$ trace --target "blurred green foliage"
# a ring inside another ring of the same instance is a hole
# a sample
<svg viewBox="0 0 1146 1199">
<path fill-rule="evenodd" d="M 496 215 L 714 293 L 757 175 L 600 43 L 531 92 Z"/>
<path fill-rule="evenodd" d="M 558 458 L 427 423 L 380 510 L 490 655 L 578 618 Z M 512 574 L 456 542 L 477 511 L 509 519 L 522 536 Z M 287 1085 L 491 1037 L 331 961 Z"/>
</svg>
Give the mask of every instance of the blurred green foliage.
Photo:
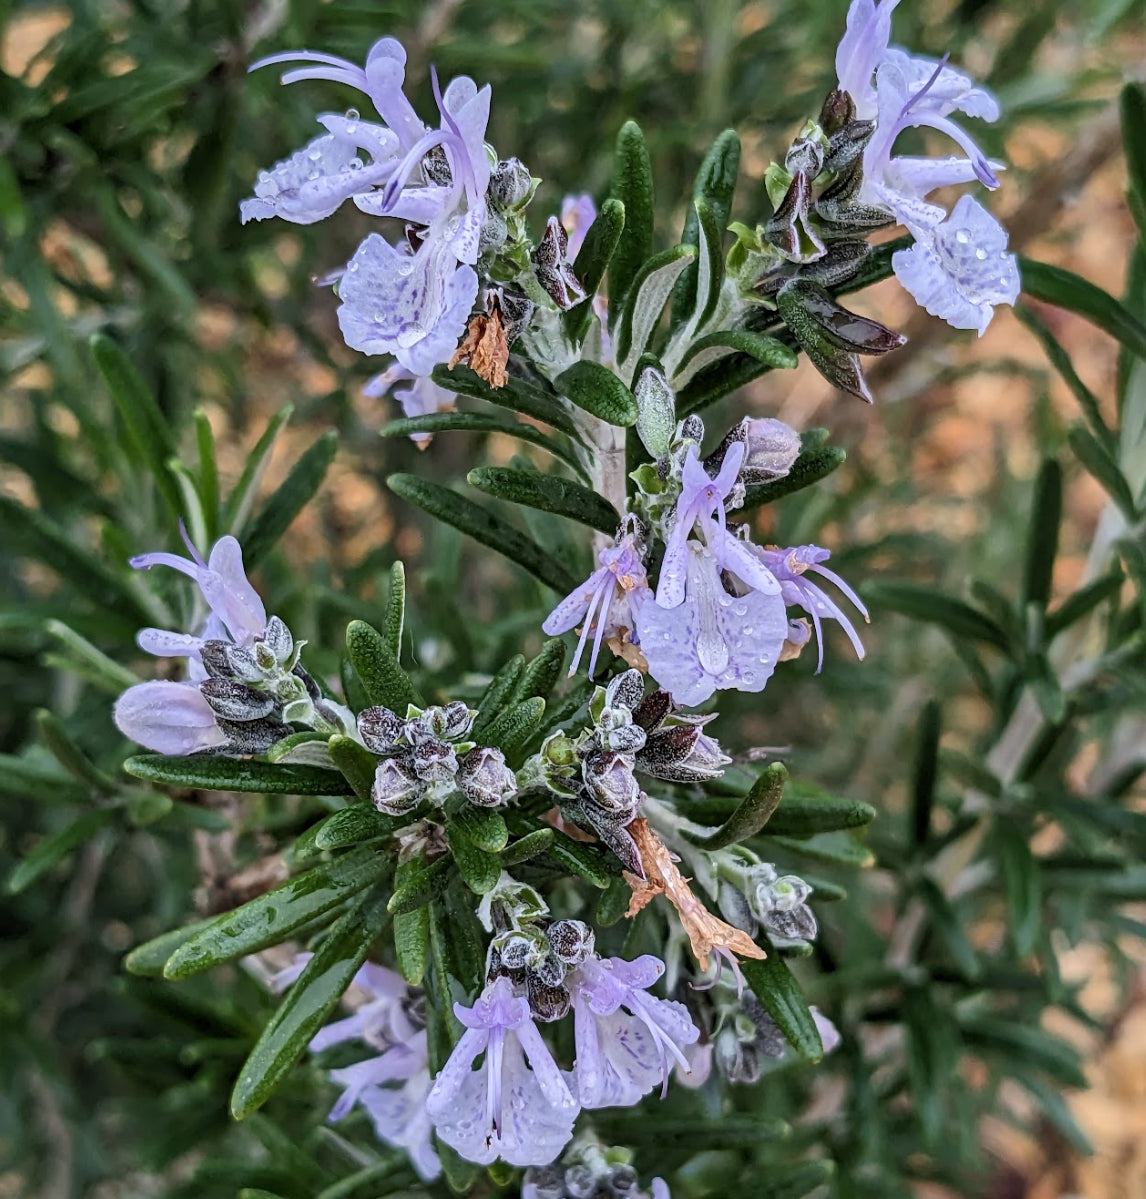
<svg viewBox="0 0 1146 1199">
<path fill-rule="evenodd" d="M 0 873 L 7 880 L 0 951 L 0 1179 L 19 1193 L 53 1195 L 378 1195 L 411 1182 L 390 1153 L 322 1124 L 330 1095 L 313 1066 L 296 1071 L 267 1114 L 232 1124 L 225 1103 L 236 1071 L 275 1004 L 259 981 L 239 969 L 177 985 L 123 974 L 122 954 L 191 914 L 238 903 L 224 865 L 260 860 L 323 811 L 321 800 L 223 799 L 125 785 L 109 705 L 136 661 L 130 639 L 182 592 L 148 590 L 124 565 L 129 553 L 172 543 L 182 487 L 210 482 L 200 404 L 229 436 L 224 498 L 269 419 L 287 401 L 304 430 L 338 429 L 343 462 L 369 484 L 422 458 L 405 443 L 380 443 L 355 406 L 369 364 L 339 349 L 329 296 L 311 278 L 345 259 L 367 226 L 357 214 L 313 228 L 240 227 L 236 207 L 259 169 L 311 136 L 315 93 L 244 71 L 257 54 L 303 45 L 357 58 L 384 32 L 409 45 L 415 102 L 428 99 L 427 63 L 494 83 L 491 141 L 541 174 L 549 206 L 568 190 L 606 191 L 615 131 L 632 115 L 649 135 L 664 231 L 678 229 L 698 158 L 721 127 L 736 125 L 760 161 L 741 178 L 738 212 L 761 208 L 766 157 L 820 104 L 845 4 L 461 2 L 74 2 L 66 8 L 0 3 L 0 34 L 9 66 L 42 21 L 58 30 L 18 75 L 0 74 L 0 367 L 5 383 L 0 425 Z M 617 1119 L 616 1138 L 636 1145 L 642 1170 L 676 1170 L 680 1195 L 758 1194 L 761 1172 L 780 1194 L 802 1195 L 819 1177 L 783 1177 L 807 1148 L 836 1159 L 838 1196 L 904 1195 L 913 1176 L 976 1195 L 987 1187 L 976 1122 L 1015 1076 L 1070 1142 L 1083 1145 L 1058 1089 L 1082 1083 L 1076 1054 L 1038 1029 L 1048 1005 L 1089 1021 L 1054 964 L 1062 943 L 1103 941 L 1122 970 L 1117 934 L 1144 930 L 1116 904 L 1145 897 L 1142 814 L 1132 804 L 1138 761 L 1125 747 L 1142 728 L 1141 600 L 1119 591 L 1122 570 L 1144 587 L 1140 524 L 1097 553 L 1092 592 L 1047 608 L 1061 470 L 1089 470 L 1141 520 L 1144 366 L 1126 350 L 1116 397 L 1075 391 L 1087 423 L 1069 431 L 1045 402 L 1030 413 L 1030 440 L 1044 465 L 1035 489 L 1001 462 L 973 537 L 872 523 L 870 514 L 916 500 L 907 441 L 923 420 L 903 405 L 887 419 L 895 445 L 884 462 L 859 454 L 825 486 L 780 504 L 773 537 L 793 545 L 834 524 L 842 572 L 939 588 L 957 608 L 899 583 L 870 590 L 884 632 L 862 667 L 836 652 L 818 680 L 805 661 L 761 697 L 735 696 L 720 722 L 724 743 L 791 742 L 792 771 L 877 805 L 875 886 L 843 869 L 851 900 L 821 908 L 827 931 L 803 980 L 845 1031 L 844 1049 L 823 1067 L 847 1081 L 844 1108 L 773 1141 L 760 1131 L 803 1110 L 816 1075 L 791 1068 L 742 1096 L 749 1134 L 691 1152 L 640 1141 L 641 1129 Z M 1117 93 L 1119 48 L 1143 17 L 1141 0 L 1088 4 L 904 4 L 898 35 L 925 53 L 950 49 L 998 90 L 1007 116 L 985 139 L 997 153 L 1025 120 L 1069 132 Z M 431 680 L 475 679 L 515 651 L 536 649 L 540 586 L 477 560 L 457 535 L 436 528 L 416 566 L 409 639 Z M 339 645 L 347 618 L 375 619 L 394 543 L 377 537 L 367 553 L 297 569 L 289 537 L 259 565 L 261 588 L 293 629 L 319 647 Z M 972 826 L 981 886 L 951 901 L 926 868 Z M 1053 637 L 1083 618 L 1094 673 L 1064 693 Z M 121 349 L 152 409 L 116 403 L 114 350 L 97 367 L 87 342 L 99 332 Z M 272 540 L 291 513 L 282 494 L 229 515 Z M 1089 744 L 1112 766 L 1082 793 L 1069 767 Z M 1146 321 L 1146 269 L 1139 246 L 1130 269 L 1127 312 Z M 966 930 L 1007 911 L 1008 941 L 972 949 Z M 953 1066 L 966 1053 L 988 1063 L 989 1083 L 975 1088 Z M 531 531 L 569 562 L 558 522 L 539 516 Z M 454 477 L 468 464 L 446 436 L 429 453 Z M 308 537 L 338 545 L 339 512 L 325 507 Z M 1066 837 L 1059 849 L 1032 854 L 1031 836 L 1052 825 Z M 887 615 L 896 610 L 948 628 L 951 643 Z M 998 751 L 1017 714 L 1026 722 L 1022 754 Z M 458 597 L 481 586 L 481 621 L 465 618 Z M 1042 54 L 1051 43 L 1075 51 L 1077 72 Z M 674 1095 L 663 1115 L 693 1119 L 690 1097 Z M 330 368 L 317 392 L 295 363 Z M 1029 315 L 1057 370 L 1055 337 Z M 979 359 L 954 371 L 1016 368 Z M 1070 279 L 1058 298 L 1079 307 Z M 977 727 L 958 727 L 973 702 Z"/>
</svg>

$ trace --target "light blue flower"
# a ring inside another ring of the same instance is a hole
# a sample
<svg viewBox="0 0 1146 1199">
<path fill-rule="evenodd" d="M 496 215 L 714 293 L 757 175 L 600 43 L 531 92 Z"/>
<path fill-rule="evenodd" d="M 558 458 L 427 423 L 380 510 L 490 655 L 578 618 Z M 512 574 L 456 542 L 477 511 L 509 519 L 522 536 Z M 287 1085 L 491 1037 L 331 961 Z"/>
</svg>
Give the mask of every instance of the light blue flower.
<svg viewBox="0 0 1146 1199">
<path fill-rule="evenodd" d="M 338 319 L 346 343 L 353 348 L 369 354 L 391 354 L 414 376 L 429 376 L 437 365 L 449 361 L 462 335 L 478 292 L 478 277 L 472 266 L 460 265 L 444 242 L 426 240 L 415 252 L 406 243 L 399 249 L 390 245 L 379 233 L 371 233 L 359 247 L 340 281 Z"/>
<path fill-rule="evenodd" d="M 499 1158 L 516 1166 L 545 1165 L 553 1161 L 572 1135 L 579 1104 L 535 1024 L 526 997 L 516 995 L 510 979 L 501 976 L 488 985 L 471 1008 L 457 1002 L 453 1011 L 466 1029 L 434 1083 L 425 1104 L 438 1136 L 468 1160 L 486 1165 Z M 477 1071 L 472 1064 L 480 1057 L 484 1058 Z"/>
<path fill-rule="evenodd" d="M 369 398 L 377 398 L 387 395 L 398 401 L 405 416 L 411 418 L 454 410 L 456 403 L 456 393 L 438 385 L 430 376 L 420 376 L 396 363 L 366 382 L 361 391 Z M 432 433 L 413 433 L 409 438 L 422 449 L 427 448 L 432 440 Z"/>
<path fill-rule="evenodd" d="M 574 1014 L 576 1054 L 575 1068 L 578 1096 L 584 1110 L 634 1104 L 659 1084 L 663 1098 L 674 1065 L 686 1072 L 690 1069 L 682 1048 L 698 1041 L 699 1032 L 683 1004 L 649 995 L 646 991 L 664 974 L 664 962 L 649 954 L 630 961 L 617 958 L 603 959 L 593 955 L 567 977 Z"/>
</svg>

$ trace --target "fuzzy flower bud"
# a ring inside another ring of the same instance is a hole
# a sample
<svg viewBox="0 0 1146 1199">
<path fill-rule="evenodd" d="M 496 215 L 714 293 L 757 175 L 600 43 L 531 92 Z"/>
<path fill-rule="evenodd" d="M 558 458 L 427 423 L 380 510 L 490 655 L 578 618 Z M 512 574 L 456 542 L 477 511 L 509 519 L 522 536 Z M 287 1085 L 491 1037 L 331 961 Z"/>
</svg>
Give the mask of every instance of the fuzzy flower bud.
<svg viewBox="0 0 1146 1199">
<path fill-rule="evenodd" d="M 364 709 L 358 716 L 357 721 L 359 735 L 367 749 L 379 754 L 391 754 L 402 745 L 405 722 L 392 711 L 381 706 Z"/>
<path fill-rule="evenodd" d="M 457 779 L 458 786 L 469 802 L 486 807 L 495 807 L 509 801 L 517 792 L 517 781 L 514 772 L 506 765 L 504 755 L 498 748 L 476 747 L 463 757 L 459 765 Z"/>
<path fill-rule="evenodd" d="M 498 162 L 491 174 L 488 189 L 489 198 L 496 207 L 505 210 L 515 208 L 531 194 L 533 183 L 529 169 L 516 156 Z"/>
<path fill-rule="evenodd" d="M 399 816 L 408 812 L 417 804 L 425 789 L 425 785 L 404 759 L 388 758 L 378 763 L 371 791 L 371 797 L 375 807 L 383 813 Z"/>
<path fill-rule="evenodd" d="M 584 783 L 591 796 L 600 807 L 611 813 L 626 814 L 635 812 L 640 803 L 640 788 L 633 774 L 631 761 L 621 754 L 607 749 L 586 759 L 582 769 Z"/>
</svg>

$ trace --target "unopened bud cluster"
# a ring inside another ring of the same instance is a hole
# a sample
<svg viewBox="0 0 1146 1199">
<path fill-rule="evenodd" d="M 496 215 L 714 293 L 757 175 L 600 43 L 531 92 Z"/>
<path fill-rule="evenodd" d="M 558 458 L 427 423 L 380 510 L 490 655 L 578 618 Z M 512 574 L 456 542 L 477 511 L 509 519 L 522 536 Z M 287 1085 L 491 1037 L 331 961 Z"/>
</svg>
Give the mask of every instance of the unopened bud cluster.
<svg viewBox="0 0 1146 1199">
<path fill-rule="evenodd" d="M 450 796 L 459 792 L 466 801 L 484 807 L 498 807 L 517 794 L 517 781 L 499 749 L 480 746 L 467 738 L 477 713 L 458 700 L 443 706 L 432 706 L 422 710 L 410 704 L 405 719 L 382 705 L 365 709 L 358 715 L 358 735 L 363 745 L 382 759 L 377 766 L 370 796 L 377 810 L 393 816 L 405 815 L 423 801 L 439 806 Z"/>
</svg>

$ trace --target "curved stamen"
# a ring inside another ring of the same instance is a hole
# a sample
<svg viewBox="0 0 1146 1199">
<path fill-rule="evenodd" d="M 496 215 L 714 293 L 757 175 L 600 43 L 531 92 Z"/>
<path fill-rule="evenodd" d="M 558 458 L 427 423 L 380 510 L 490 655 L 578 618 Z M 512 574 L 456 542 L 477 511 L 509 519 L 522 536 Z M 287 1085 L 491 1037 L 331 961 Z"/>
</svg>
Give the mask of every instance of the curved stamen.
<svg viewBox="0 0 1146 1199">
<path fill-rule="evenodd" d="M 615 594 L 617 583 L 615 574 L 609 572 L 602 595 L 602 601 L 597 617 L 597 626 L 588 673 L 590 680 L 594 676 L 605 627 L 608 622 L 608 614 Z"/>
<path fill-rule="evenodd" d="M 463 169 L 465 177 L 463 181 L 472 205 L 476 202 L 477 184 L 464 136 L 449 110 L 445 106 L 435 65 L 431 65 L 430 70 L 433 94 L 442 117 L 457 140 L 461 148 L 458 152 L 461 161 L 458 165 L 450 162 L 457 179 L 459 164 Z"/>
</svg>

